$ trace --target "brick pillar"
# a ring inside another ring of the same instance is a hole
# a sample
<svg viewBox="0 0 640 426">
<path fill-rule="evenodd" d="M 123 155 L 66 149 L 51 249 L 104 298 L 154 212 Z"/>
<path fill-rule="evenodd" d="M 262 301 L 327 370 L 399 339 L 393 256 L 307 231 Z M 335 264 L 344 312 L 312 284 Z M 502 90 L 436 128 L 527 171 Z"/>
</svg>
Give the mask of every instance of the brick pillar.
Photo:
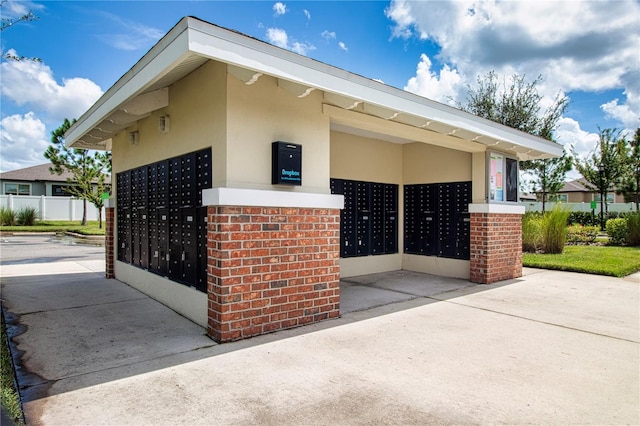
<svg viewBox="0 0 640 426">
<path fill-rule="evenodd" d="M 519 208 L 513 208 L 514 213 L 473 211 L 470 205 L 471 219 L 470 264 L 470 281 L 477 283 L 486 284 L 509 279 L 517 278 L 522 276 L 522 215 Z M 495 210 L 511 210 L 505 208 Z M 491 208 L 483 209 L 476 210 L 491 210 Z"/>
<path fill-rule="evenodd" d="M 208 206 L 208 333 L 217 342 L 227 342 L 338 317 L 340 297 L 339 288 L 339 247 L 340 209 L 312 208 Z"/>
<path fill-rule="evenodd" d="M 115 207 L 105 207 L 105 259 L 106 265 L 105 274 L 106 278 L 110 279 L 115 278 L 114 267 L 114 258 L 115 254 L 114 250 L 115 244 L 114 240 L 115 226 Z"/>
</svg>

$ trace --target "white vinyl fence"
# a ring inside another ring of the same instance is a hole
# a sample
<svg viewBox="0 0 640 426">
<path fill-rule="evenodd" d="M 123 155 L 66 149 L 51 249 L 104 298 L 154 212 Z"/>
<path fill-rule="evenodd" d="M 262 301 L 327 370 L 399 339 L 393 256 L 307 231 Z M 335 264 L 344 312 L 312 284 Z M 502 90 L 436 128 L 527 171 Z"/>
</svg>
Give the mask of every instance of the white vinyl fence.
<svg viewBox="0 0 640 426">
<path fill-rule="evenodd" d="M 0 195 L 0 207 L 8 208 L 16 212 L 26 207 L 35 208 L 38 213 L 39 220 L 81 220 L 83 213 L 83 201 L 72 197 L 48 196 L 28 196 L 6 195 Z M 87 220 L 99 220 L 99 210 L 89 202 L 87 202 Z M 105 211 L 103 207 L 102 212 L 103 221 L 105 217 Z"/>
<path fill-rule="evenodd" d="M 635 203 L 608 203 L 607 206 L 609 212 L 624 212 L 635 211 Z M 562 207 L 566 208 L 572 211 L 579 212 L 592 212 L 591 205 L 590 203 L 560 203 Z M 542 211 L 542 202 L 522 202 L 526 211 Z M 547 202 L 545 206 L 545 210 L 550 211 L 555 207 L 556 203 L 554 202 Z M 600 211 L 600 203 L 597 202 L 595 212 L 597 215 Z"/>
</svg>

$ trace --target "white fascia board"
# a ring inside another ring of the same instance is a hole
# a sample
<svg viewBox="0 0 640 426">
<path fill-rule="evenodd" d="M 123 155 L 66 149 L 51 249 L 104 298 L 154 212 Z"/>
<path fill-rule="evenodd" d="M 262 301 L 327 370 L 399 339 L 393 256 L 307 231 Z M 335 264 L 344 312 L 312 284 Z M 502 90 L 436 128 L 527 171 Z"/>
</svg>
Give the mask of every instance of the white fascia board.
<svg viewBox="0 0 640 426">
<path fill-rule="evenodd" d="M 358 99 L 375 105 L 437 121 L 499 140 L 522 146 L 532 150 L 560 156 L 564 148 L 560 145 L 467 113 L 460 110 L 334 67 L 225 29 L 192 18 L 188 24 L 194 31 L 190 32 L 189 49 L 194 52 L 219 61 L 261 72 L 273 76 L 341 95 Z"/>
<path fill-rule="evenodd" d="M 204 189 L 202 195 L 202 201 L 204 206 L 232 206 L 255 207 L 309 208 L 328 209 L 343 209 L 344 205 L 344 195 L 279 191 L 218 187 L 219 188 Z"/>
<path fill-rule="evenodd" d="M 88 111 L 84 113 L 65 135 L 66 145 L 71 146 L 125 103 L 140 92 L 154 83 L 189 55 L 188 48 L 188 28 L 184 19 L 177 25 L 135 65 L 114 84 Z"/>
</svg>

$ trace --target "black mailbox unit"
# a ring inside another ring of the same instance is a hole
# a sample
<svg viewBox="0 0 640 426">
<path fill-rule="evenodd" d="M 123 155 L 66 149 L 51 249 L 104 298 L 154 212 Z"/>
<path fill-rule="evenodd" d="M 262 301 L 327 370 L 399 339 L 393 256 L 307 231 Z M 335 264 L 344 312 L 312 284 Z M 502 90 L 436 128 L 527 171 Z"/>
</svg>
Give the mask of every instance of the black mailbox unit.
<svg viewBox="0 0 640 426">
<path fill-rule="evenodd" d="M 278 141 L 272 143 L 272 184 L 301 185 L 302 181 L 302 145 Z"/>
</svg>

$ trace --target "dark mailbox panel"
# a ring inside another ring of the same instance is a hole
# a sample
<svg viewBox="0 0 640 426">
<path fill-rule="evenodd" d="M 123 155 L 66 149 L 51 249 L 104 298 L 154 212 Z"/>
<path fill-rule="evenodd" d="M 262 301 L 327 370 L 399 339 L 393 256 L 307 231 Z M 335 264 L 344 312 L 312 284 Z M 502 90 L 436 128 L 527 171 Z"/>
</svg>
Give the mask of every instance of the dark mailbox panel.
<svg viewBox="0 0 640 426">
<path fill-rule="evenodd" d="M 344 195 L 344 208 L 341 212 L 341 257 L 363 256 L 380 254 L 397 253 L 397 198 L 398 185 L 391 184 L 335 179 L 331 179 L 331 193 Z"/>
<path fill-rule="evenodd" d="M 118 260 L 150 271 L 206 292 L 207 270 L 207 256 L 206 207 L 202 207 L 202 190 L 212 186 L 212 174 L 211 149 L 205 149 L 200 151 L 161 161 L 117 174 L 117 212 Z"/>
<path fill-rule="evenodd" d="M 456 182 L 452 183 L 422 184 L 405 186 L 405 253 L 437 256 L 460 259 L 469 259 L 470 223 L 468 211 L 468 205 L 471 200 L 471 182 Z"/>
</svg>

